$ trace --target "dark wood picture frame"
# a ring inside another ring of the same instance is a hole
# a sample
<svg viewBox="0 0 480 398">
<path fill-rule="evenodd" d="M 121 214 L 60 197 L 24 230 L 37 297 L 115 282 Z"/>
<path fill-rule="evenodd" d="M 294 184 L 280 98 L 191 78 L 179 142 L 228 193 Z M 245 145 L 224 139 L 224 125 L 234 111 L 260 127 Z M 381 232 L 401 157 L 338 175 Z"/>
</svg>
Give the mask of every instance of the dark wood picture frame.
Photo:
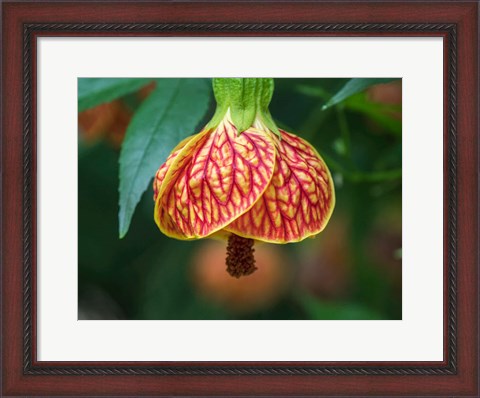
<svg viewBox="0 0 480 398">
<path fill-rule="evenodd" d="M 27 395 L 131 395 L 354 395 L 478 396 L 479 335 L 478 330 L 478 94 L 478 2 L 305 2 L 205 2 L 166 3 L 162 2 L 76 2 L 6 2 L 2 4 L 2 175 L 1 298 L 2 396 Z M 211 36 L 440 36 L 444 38 L 444 346 L 444 360 L 439 362 L 165 362 L 39 362 L 36 358 L 36 116 L 36 37 L 54 36 L 190 36 L 194 35 Z"/>
</svg>

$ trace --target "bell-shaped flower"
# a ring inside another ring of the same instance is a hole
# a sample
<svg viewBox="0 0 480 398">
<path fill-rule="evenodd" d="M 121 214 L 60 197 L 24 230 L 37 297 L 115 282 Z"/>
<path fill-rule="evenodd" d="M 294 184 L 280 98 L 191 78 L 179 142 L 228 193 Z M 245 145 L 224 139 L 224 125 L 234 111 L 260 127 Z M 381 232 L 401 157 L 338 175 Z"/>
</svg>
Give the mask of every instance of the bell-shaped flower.
<svg viewBox="0 0 480 398">
<path fill-rule="evenodd" d="M 297 136 L 277 128 L 270 115 L 268 108 L 273 91 L 273 79 L 214 79 L 213 84 L 217 107 L 214 117 L 201 132 L 182 141 L 177 146 L 157 172 L 154 181 L 155 221 L 162 232 L 172 238 L 187 240 L 211 237 L 228 239 L 227 271 L 234 276 L 248 275 L 256 269 L 253 254 L 253 244 L 254 240 L 275 243 L 297 242 L 309 237 L 314 237 L 325 228 L 333 211 L 335 200 L 333 181 L 327 166 L 318 153 L 309 143 Z"/>
</svg>

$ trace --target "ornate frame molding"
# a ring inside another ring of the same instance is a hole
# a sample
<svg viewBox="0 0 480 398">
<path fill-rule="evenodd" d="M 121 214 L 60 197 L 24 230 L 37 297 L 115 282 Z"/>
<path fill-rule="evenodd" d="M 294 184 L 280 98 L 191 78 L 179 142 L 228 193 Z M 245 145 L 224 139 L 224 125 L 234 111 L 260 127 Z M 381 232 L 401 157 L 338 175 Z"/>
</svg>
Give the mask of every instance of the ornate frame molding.
<svg viewBox="0 0 480 398">
<path fill-rule="evenodd" d="M 457 25 L 453 23 L 246 23 L 25 23 L 23 33 L 23 203 L 23 374 L 30 375 L 216 375 L 398 375 L 457 375 L 457 91 Z M 203 366 L 176 366 L 166 365 L 144 366 L 93 366 L 41 365 L 34 362 L 32 353 L 35 347 L 34 320 L 34 287 L 32 247 L 35 235 L 33 230 L 32 181 L 36 169 L 33 165 L 34 153 L 34 133 L 33 86 L 34 64 L 32 42 L 36 34 L 43 31 L 63 33 L 127 34 L 139 33 L 161 35 L 177 33 L 185 35 L 196 35 L 200 33 L 210 33 L 217 35 L 228 33 L 255 33 L 266 36 L 270 34 L 300 34 L 319 35 L 330 33 L 345 35 L 388 33 L 396 34 L 409 33 L 445 35 L 448 47 L 446 56 L 447 78 L 447 124 L 448 159 L 443 160 L 447 163 L 448 176 L 448 210 L 447 241 L 448 253 L 447 266 L 448 292 L 446 318 L 447 325 L 445 338 L 447 339 L 446 366 L 418 366 L 405 364 L 385 366 L 346 365 L 326 366 L 295 366 L 279 363 L 274 366 L 227 366 L 223 364 Z"/>
</svg>

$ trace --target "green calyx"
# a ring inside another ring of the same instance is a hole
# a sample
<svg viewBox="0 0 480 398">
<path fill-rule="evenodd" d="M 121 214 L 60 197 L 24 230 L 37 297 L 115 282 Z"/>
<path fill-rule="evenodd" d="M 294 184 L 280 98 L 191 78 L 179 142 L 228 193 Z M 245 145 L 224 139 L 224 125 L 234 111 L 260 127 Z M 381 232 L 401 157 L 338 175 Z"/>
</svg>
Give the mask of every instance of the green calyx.
<svg viewBox="0 0 480 398">
<path fill-rule="evenodd" d="M 213 89 L 217 105 L 216 111 L 211 121 L 207 124 L 206 128 L 215 128 L 223 119 L 228 110 L 230 110 L 230 116 L 239 134 L 251 127 L 254 123 L 257 120 L 280 137 L 279 131 L 275 123 L 272 118 L 268 108 L 274 91 L 274 82 L 272 78 L 213 78 Z"/>
</svg>

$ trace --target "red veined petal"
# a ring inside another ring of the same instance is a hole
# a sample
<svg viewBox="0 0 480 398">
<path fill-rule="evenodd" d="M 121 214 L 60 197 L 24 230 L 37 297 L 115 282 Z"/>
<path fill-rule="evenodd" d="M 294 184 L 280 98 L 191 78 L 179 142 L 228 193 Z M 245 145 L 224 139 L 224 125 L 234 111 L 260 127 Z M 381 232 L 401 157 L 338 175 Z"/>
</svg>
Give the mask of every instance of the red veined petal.
<svg viewBox="0 0 480 398">
<path fill-rule="evenodd" d="M 304 140 L 296 136 L 281 130 L 282 140 L 277 142 L 277 155 L 274 174 L 271 181 L 264 194 L 249 211 L 229 225 L 225 229 L 240 236 L 275 243 L 283 243 L 299 241 L 307 237 L 316 235 L 324 229 L 333 211 L 335 200 L 334 188 L 332 178 L 326 165 L 316 150 Z"/>
<path fill-rule="evenodd" d="M 158 226 L 165 234 L 182 239 L 193 239 L 205 237 L 221 229 L 250 209 L 266 189 L 272 177 L 275 163 L 275 147 L 270 136 L 256 129 L 250 129 L 239 135 L 232 123 L 224 122 L 214 131 L 194 138 L 185 145 L 175 157 L 165 175 L 158 193 L 155 216 Z M 172 226 L 176 226 L 172 234 Z"/>
<path fill-rule="evenodd" d="M 166 175 L 171 171 L 171 167 L 177 158 L 177 157 L 188 145 L 187 149 L 195 146 L 198 141 L 204 138 L 208 131 L 204 131 L 196 135 L 186 138 L 177 145 L 167 159 L 165 163 L 161 166 L 157 172 L 153 182 L 154 196 L 155 205 L 154 210 L 154 219 L 158 226 L 162 225 L 161 229 L 166 235 L 177 239 L 188 240 L 189 238 L 184 235 L 182 231 L 170 216 L 166 210 L 162 205 L 161 195 L 159 195 L 165 180 Z"/>
<path fill-rule="evenodd" d="M 156 201 L 158 193 L 163 182 L 166 174 L 170 166 L 175 159 L 179 153 L 185 146 L 194 136 L 189 136 L 180 142 L 172 151 L 165 162 L 160 167 L 157 171 L 155 177 L 153 181 L 153 189 L 154 193 L 153 200 Z"/>
</svg>

